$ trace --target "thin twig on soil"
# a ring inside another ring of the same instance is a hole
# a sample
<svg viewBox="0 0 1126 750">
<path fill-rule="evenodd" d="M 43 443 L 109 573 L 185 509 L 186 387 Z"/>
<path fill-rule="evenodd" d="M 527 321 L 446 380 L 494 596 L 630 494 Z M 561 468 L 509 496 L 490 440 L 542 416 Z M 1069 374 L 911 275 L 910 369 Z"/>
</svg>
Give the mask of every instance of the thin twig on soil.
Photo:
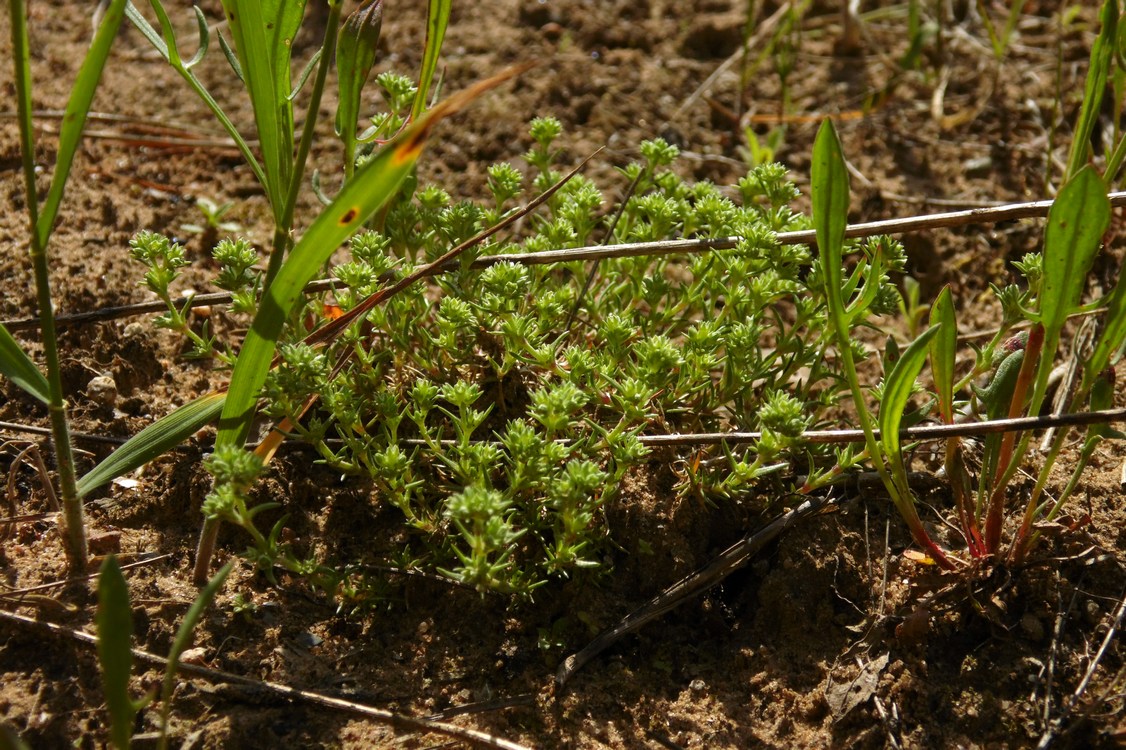
<svg viewBox="0 0 1126 750">
<path fill-rule="evenodd" d="M 0 591 L 0 599 L 12 599 L 17 600 L 26 595 L 53 588 L 66 587 L 75 584 L 92 580 L 100 576 L 98 571 L 84 576 L 59 580 L 21 589 L 16 589 L 4 591 Z M 120 566 L 120 570 L 124 571 L 139 567 L 146 566 L 173 557 L 171 553 L 149 557 L 126 564 Z"/>
<path fill-rule="evenodd" d="M 714 586 L 748 562 L 751 557 L 776 538 L 802 520 L 830 508 L 838 502 L 837 498 L 825 496 L 809 499 L 777 518 L 765 527 L 745 537 L 719 554 L 713 561 L 677 582 L 621 620 L 618 624 L 602 633 L 581 650 L 565 659 L 556 673 L 556 686 L 560 691 L 575 673 L 600 653 L 626 635 L 633 632 Z"/>
<path fill-rule="evenodd" d="M 262 681 L 232 673 L 187 663 L 178 662 L 177 671 L 217 683 L 231 683 L 248 686 L 280 699 L 302 702 L 365 717 L 402 729 L 443 734 L 478 746 L 503 750 L 530 750 L 526 746 L 476 730 L 460 727 L 447 723 L 399 714 L 320 693 L 273 682 Z M 54 623 L 0 610 L 0 619 L 17 626 L 46 631 L 58 636 L 63 636 L 90 646 L 97 645 L 97 637 L 83 631 L 65 627 Z M 134 658 L 164 668 L 168 663 L 167 658 L 139 649 L 131 649 Z"/>
<path fill-rule="evenodd" d="M 1095 672 L 1126 617 L 1126 592 L 1124 592 L 1115 613 L 1114 619 L 1105 636 L 1098 651 L 1092 659 L 1083 677 L 1061 713 L 1047 728 L 1036 746 L 1036 750 L 1046 750 L 1064 722 L 1069 716 L 1088 687 Z"/>
<path fill-rule="evenodd" d="M 902 429 L 899 434 L 903 441 L 943 440 L 953 437 L 970 437 L 1064 426 L 1080 426 L 1126 422 L 1126 407 L 1118 409 L 990 420 L 963 423 L 916 426 Z M 736 445 L 754 443 L 763 437 L 759 431 L 733 432 L 677 433 L 658 435 L 637 435 L 638 442 L 649 447 L 715 445 Z M 813 444 L 865 443 L 864 431 L 853 429 L 830 430 L 810 430 L 794 437 L 795 441 Z M 48 428 L 0 421 L 0 430 L 33 434 L 49 434 Z M 129 439 L 76 432 L 73 439 L 119 445 Z M 411 446 L 432 444 L 422 440 L 408 438 L 400 441 L 401 445 Z M 438 445 L 454 445 L 457 441 L 452 439 L 434 440 Z M 495 444 L 492 440 L 472 441 L 472 443 Z M 566 446 L 572 441 L 564 438 L 556 441 Z M 326 444 L 337 444 L 331 439 L 326 439 Z M 873 432 L 878 440 L 880 435 L 878 429 Z M 256 447 L 257 443 L 248 443 L 248 447 Z"/>
</svg>

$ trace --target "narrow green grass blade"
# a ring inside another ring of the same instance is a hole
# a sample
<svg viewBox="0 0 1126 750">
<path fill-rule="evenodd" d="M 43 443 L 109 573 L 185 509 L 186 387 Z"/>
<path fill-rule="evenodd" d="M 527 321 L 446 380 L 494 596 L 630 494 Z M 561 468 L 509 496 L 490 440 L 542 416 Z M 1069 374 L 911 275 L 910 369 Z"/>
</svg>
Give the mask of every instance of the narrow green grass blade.
<svg viewBox="0 0 1126 750">
<path fill-rule="evenodd" d="M 235 45 L 237 56 L 253 108 L 266 180 L 265 189 L 275 217 L 281 217 L 287 190 L 293 139 L 292 126 L 287 131 L 284 125 L 287 120 L 283 113 L 288 103 L 279 106 L 279 102 L 284 102 L 288 87 L 278 92 L 271 38 L 267 31 L 263 5 L 259 0 L 223 0 L 223 7 Z"/>
<path fill-rule="evenodd" d="M 1082 104 L 1070 149 L 1066 179 L 1071 180 L 1087 163 L 1091 145 L 1090 139 L 1099 118 L 1108 76 L 1112 65 L 1117 38 L 1118 10 L 1118 0 L 1105 0 L 1100 16 L 1101 28 L 1092 48 Z"/>
<path fill-rule="evenodd" d="M 178 44 L 172 23 L 160 0 L 150 0 L 150 6 L 157 16 L 161 31 L 164 53 L 167 61 L 177 69 L 182 63 L 178 48 Z"/>
<path fill-rule="evenodd" d="M 930 343 L 938 333 L 941 326 L 936 324 L 927 329 L 903 352 L 885 381 L 879 414 L 880 439 L 889 459 L 898 465 L 901 446 L 899 435 L 899 428 L 916 380 L 920 373 L 927 357 Z"/>
<path fill-rule="evenodd" d="M 1080 392 L 1088 392 L 1096 379 L 1110 363 L 1110 359 L 1122 346 L 1126 338 L 1126 277 L 1121 275 L 1106 305 L 1106 321 L 1094 350 L 1084 365 L 1085 370 L 1083 382 L 1080 388 Z"/>
<path fill-rule="evenodd" d="M 207 394 L 184 405 L 147 427 L 113 452 L 109 457 L 80 479 L 78 483 L 78 493 L 80 497 L 116 478 L 141 466 L 181 443 L 197 431 L 218 417 L 224 404 L 225 394 L 220 392 Z"/>
<path fill-rule="evenodd" d="M 841 319 L 833 322 L 839 326 L 844 324 L 845 301 L 842 296 L 842 262 L 844 239 L 849 203 L 849 190 L 848 177 L 839 139 L 832 121 L 826 119 L 820 128 L 815 142 L 813 155 L 811 193 L 814 225 L 816 234 L 821 268 L 825 279 L 826 291 L 832 315 Z"/>
<path fill-rule="evenodd" d="M 131 0 L 128 0 L 125 9 L 126 16 L 129 20 L 155 49 L 159 52 L 166 62 L 170 62 L 170 55 L 168 47 L 163 38 L 140 12 Z"/>
<path fill-rule="evenodd" d="M 0 372 L 16 385 L 45 404 L 50 402 L 49 384 L 43 374 L 5 327 L 0 324 Z"/>
<path fill-rule="evenodd" d="M 281 269 L 265 293 L 232 372 L 230 388 L 220 423 L 219 442 L 240 443 L 245 439 L 254 406 L 270 365 L 278 337 L 287 318 L 308 283 L 337 248 L 358 229 L 395 193 L 415 162 L 422 144 L 417 138 L 425 136 L 426 122 L 421 122 L 404 133 L 377 156 L 365 164 L 344 187 L 334 201 L 316 219 L 292 250 Z"/>
<path fill-rule="evenodd" d="M 282 154 L 283 164 L 288 168 L 293 160 L 294 120 L 291 75 L 292 44 L 303 19 L 306 0 L 261 0 L 262 14 L 266 22 L 266 29 L 275 81 L 274 88 L 277 97 L 276 104 L 288 150 Z"/>
<path fill-rule="evenodd" d="M 46 247 L 61 203 L 68 178 L 92 101 L 113 41 L 124 17 L 125 0 L 113 0 L 108 6 L 77 76 L 61 122 L 56 165 L 49 190 L 37 222 L 36 231 L 40 247 Z"/>
<path fill-rule="evenodd" d="M 426 37 L 418 88 L 412 108 L 411 119 L 417 119 L 425 109 L 434 75 L 437 68 L 438 60 L 451 13 L 452 0 L 429 0 Z"/>
<path fill-rule="evenodd" d="M 98 606 L 96 615 L 97 649 L 106 701 L 110 717 L 112 743 L 119 750 L 130 748 L 133 720 L 136 708 L 129 694 L 129 682 L 132 666 L 131 638 L 133 633 L 132 611 L 126 582 L 115 557 L 110 555 L 101 566 L 98 582 Z"/>
<path fill-rule="evenodd" d="M 459 110 L 481 94 L 523 71 L 527 66 L 509 69 L 443 101 L 428 111 L 357 171 L 329 206 L 321 213 L 294 247 L 264 296 L 247 335 L 231 376 L 231 383 L 221 417 L 217 445 L 235 445 L 245 441 L 259 393 L 265 380 L 281 330 L 304 288 L 338 246 L 362 226 L 397 190 L 403 179 L 410 173 L 432 130 L 439 121 Z"/>
<path fill-rule="evenodd" d="M 190 645 L 195 628 L 234 567 L 233 559 L 223 566 L 201 591 L 187 612 L 177 632 L 169 654 L 162 684 L 161 703 L 160 748 L 167 748 L 167 726 L 171 708 L 172 694 L 175 684 L 175 679 L 180 658 Z"/>
<path fill-rule="evenodd" d="M 930 324 L 938 326 L 938 331 L 931 340 L 929 350 L 931 361 L 931 368 L 937 396 L 939 412 L 944 423 L 949 424 L 953 423 L 953 389 L 955 381 L 955 374 L 954 370 L 957 350 L 957 331 L 955 314 L 950 287 L 946 285 L 933 303 L 930 315 Z"/>
</svg>

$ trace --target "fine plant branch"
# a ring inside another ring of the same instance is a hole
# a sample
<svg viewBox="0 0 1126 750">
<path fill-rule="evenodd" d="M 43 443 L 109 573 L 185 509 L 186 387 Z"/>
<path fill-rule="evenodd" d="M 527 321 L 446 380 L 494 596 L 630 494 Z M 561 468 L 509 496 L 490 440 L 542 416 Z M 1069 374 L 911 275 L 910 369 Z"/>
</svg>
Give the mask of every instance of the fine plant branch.
<svg viewBox="0 0 1126 750">
<path fill-rule="evenodd" d="M 301 703 L 305 703 L 370 719 L 404 730 L 437 733 L 478 746 L 500 750 L 530 750 L 526 746 L 476 730 L 456 726 L 452 724 L 404 715 L 324 694 L 274 682 L 263 681 L 241 675 L 183 662 L 175 665 L 178 672 L 217 683 L 227 683 L 248 686 L 274 698 Z M 44 620 L 0 610 L 0 619 L 11 625 L 66 638 L 90 646 L 97 646 L 97 637 L 89 633 Z M 131 652 L 133 658 L 161 668 L 168 668 L 168 658 L 134 647 Z"/>
<path fill-rule="evenodd" d="M 126 16 L 142 34 L 187 83 L 208 108 L 229 136 L 260 184 L 266 186 L 266 176 L 262 166 L 251 149 L 251 145 L 242 135 L 214 98 L 192 71 L 190 67 L 184 64 L 176 47 L 174 32 L 160 3 L 156 0 L 149 1 L 161 20 L 163 33 L 172 41 L 171 47 L 141 14 L 130 0 L 126 5 Z M 206 44 L 207 25 L 203 23 L 200 28 L 200 47 Z"/>
<path fill-rule="evenodd" d="M 735 248 L 743 237 L 722 237 L 599 245 L 520 253 L 483 255 L 471 260 L 469 268 L 483 269 L 505 262 L 527 265 L 543 265 L 616 258 L 708 252 Z M 847 225 L 845 238 L 863 238 L 969 225 L 996 223 L 1025 218 L 1044 218 L 1055 200 L 1044 200 L 961 211 L 922 215 Z M 56 315 L 56 326 L 72 326 L 164 311 L 167 305 L 160 299 L 75 313 Z M 194 295 L 188 309 L 229 304 L 233 298 L 229 291 Z M 775 238 L 779 245 L 815 244 L 816 238 L 813 229 L 778 233 Z M 40 324 L 39 318 L 30 317 L 0 321 L 0 325 L 12 332 L 35 330 Z M 342 287 L 340 281 L 333 279 L 311 281 L 303 291 L 310 294 Z M 457 263 L 450 261 L 429 268 L 426 275 L 433 276 L 457 269 Z M 1107 197 L 1112 207 L 1126 206 L 1126 191 L 1108 193 Z M 960 339 L 993 335 L 995 330 L 960 334 Z M 504 227 L 496 227 L 488 235 Z M 520 215 L 527 214 L 528 206 Z"/>
</svg>

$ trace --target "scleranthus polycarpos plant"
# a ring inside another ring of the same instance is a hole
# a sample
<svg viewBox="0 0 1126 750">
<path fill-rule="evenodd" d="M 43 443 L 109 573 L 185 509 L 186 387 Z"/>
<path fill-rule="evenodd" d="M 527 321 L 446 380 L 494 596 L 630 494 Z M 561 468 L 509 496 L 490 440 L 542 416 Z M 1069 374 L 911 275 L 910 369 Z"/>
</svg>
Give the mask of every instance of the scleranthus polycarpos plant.
<svg viewBox="0 0 1126 750">
<path fill-rule="evenodd" d="M 306 306 L 307 313 L 326 322 L 283 332 L 278 365 L 266 378 L 264 411 L 288 432 L 308 442 L 327 466 L 371 481 L 374 501 L 397 507 L 411 532 L 401 559 L 435 569 L 480 591 L 531 594 L 547 579 L 601 567 L 607 545 L 604 508 L 615 499 L 625 476 L 650 458 L 640 434 L 742 428 L 760 429 L 762 437 L 750 448 L 701 449 L 673 465 L 677 493 L 709 502 L 787 485 L 792 460 L 808 467 L 798 491 L 813 492 L 862 460 L 866 453 L 801 445 L 801 432 L 824 421 L 823 411 L 838 402 L 840 374 L 825 358 L 826 305 L 806 247 L 776 243 L 774 233 L 805 227 L 807 221 L 787 206 L 797 193 L 777 164 L 755 168 L 730 191 L 685 181 L 669 169 L 678 151 L 660 139 L 640 144 L 641 159 L 622 169 L 632 188 L 615 207 L 589 179 L 556 171 L 558 122 L 542 117 L 531 124 L 528 175 L 503 162 L 488 169 L 490 197 L 481 204 L 454 201 L 444 190 L 427 186 L 406 192 L 381 218 L 381 227 L 352 238 L 350 258 L 333 269 L 337 284 L 330 301 Z M 255 516 L 269 509 L 248 500 L 254 477 L 220 485 L 206 505 L 208 512 L 244 527 L 254 540 L 253 559 L 263 568 L 311 572 L 338 595 L 361 597 L 348 568 L 307 559 L 279 541 L 282 519 L 265 532 L 254 528 Z M 733 251 L 690 257 L 621 257 L 600 261 L 595 268 L 510 262 L 601 238 L 609 244 L 647 242 L 675 237 L 716 238 L 741 235 Z M 868 291 L 853 309 L 857 324 L 894 311 L 900 302 L 887 273 L 904 256 L 898 244 L 882 238 L 867 245 L 873 256 L 855 275 Z M 525 214 L 525 231 L 507 239 L 494 231 L 519 215 L 515 201 L 524 191 L 552 186 L 532 200 L 546 210 Z M 235 465 L 241 452 L 216 449 L 212 469 Z M 615 541 L 643 551 L 644 540 Z"/>
</svg>

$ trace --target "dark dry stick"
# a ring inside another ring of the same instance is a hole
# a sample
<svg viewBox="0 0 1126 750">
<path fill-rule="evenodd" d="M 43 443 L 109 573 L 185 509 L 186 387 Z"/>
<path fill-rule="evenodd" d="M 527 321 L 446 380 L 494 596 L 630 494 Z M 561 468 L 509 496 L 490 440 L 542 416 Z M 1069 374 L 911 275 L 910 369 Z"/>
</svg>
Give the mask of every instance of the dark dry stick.
<svg viewBox="0 0 1126 750">
<path fill-rule="evenodd" d="M 531 265 L 620 257 L 630 257 L 678 253 L 694 253 L 735 248 L 741 240 L 741 237 L 677 240 L 592 247 L 479 257 L 472 267 L 484 267 L 503 260 Z M 896 234 L 982 223 L 995 223 L 1025 218 L 1037 218 L 1046 216 L 1054 201 L 1045 200 L 1032 202 L 862 223 L 848 226 L 845 231 L 845 238 L 857 238 L 888 234 Z M 815 232 L 811 230 L 780 233 L 774 236 L 779 244 L 815 244 Z M 1108 194 L 1112 206 L 1126 205 L 1126 191 Z"/>
<path fill-rule="evenodd" d="M 405 730 L 439 733 L 480 746 L 502 750 L 530 750 L 526 746 L 475 730 L 437 721 L 403 715 L 311 691 L 296 688 L 282 684 L 258 680 L 232 673 L 181 662 L 177 666 L 177 671 L 205 679 L 215 683 L 231 683 L 249 686 L 281 699 L 298 701 L 362 716 Z M 97 637 L 91 634 L 52 623 L 0 610 L 0 619 L 16 625 L 46 631 L 56 635 L 67 637 L 87 645 L 97 645 Z M 167 658 L 139 649 L 132 649 L 133 658 L 164 668 L 168 663 Z"/>
<path fill-rule="evenodd" d="M 760 530 L 745 537 L 724 551 L 710 563 L 682 579 L 628 615 L 616 625 L 598 636 L 580 651 L 566 658 L 556 673 L 556 686 L 562 689 L 571 677 L 589 661 L 623 637 L 675 608 L 685 601 L 704 592 L 744 565 L 758 551 L 801 520 L 822 511 L 836 503 L 836 499 L 826 496 L 808 499 L 797 507 L 785 513 Z"/>
<path fill-rule="evenodd" d="M 677 240 L 648 243 L 640 243 L 482 256 L 469 264 L 476 269 L 489 267 L 502 261 L 530 265 L 599 260 L 605 258 L 704 252 L 735 248 L 741 240 L 740 236 L 725 238 Z M 1024 218 L 1036 218 L 1046 216 L 1053 200 L 1038 201 L 856 224 L 847 227 L 845 236 L 851 238 L 910 232 L 980 223 L 994 223 Z M 109 319 L 165 310 L 164 302 L 155 301 L 81 313 L 56 315 L 59 326 Z M 776 238 L 780 244 L 815 244 L 815 232 L 809 231 L 779 233 Z M 190 307 L 227 304 L 232 300 L 230 293 L 213 293 L 193 297 Z M 440 260 L 416 273 L 415 278 L 435 275 L 457 268 L 457 262 Z M 29 330 L 37 327 L 38 319 L 5 320 L 0 323 L 10 331 Z M 321 280 L 306 286 L 306 292 L 321 291 L 334 287 L 335 280 Z M 1115 192 L 1108 195 L 1112 206 L 1126 205 L 1126 192 Z M 521 215 L 535 206 L 529 205 L 522 211 Z M 499 225 L 486 232 L 494 232 L 503 226 Z"/>
<path fill-rule="evenodd" d="M 1010 418 L 945 425 L 926 425 L 902 429 L 899 436 L 905 441 L 936 440 L 1032 430 L 1064 426 L 1079 426 L 1126 422 L 1126 408 L 1055 415 Z M 679 433 L 660 435 L 638 435 L 638 441 L 647 447 L 713 445 L 736 445 L 754 443 L 762 438 L 762 432 Z M 813 444 L 841 444 L 866 442 L 863 430 L 849 429 L 811 430 L 795 436 L 795 441 Z M 0 421 L 0 430 L 32 434 L 49 435 L 49 428 Z M 82 433 L 73 433 L 74 440 L 114 444 L 124 443 L 129 438 Z M 414 446 L 432 444 L 420 439 L 402 439 L 399 444 Z M 441 445 L 452 445 L 458 442 L 453 439 L 434 441 Z M 482 440 L 470 442 L 496 444 L 496 441 Z M 569 444 L 571 439 L 557 439 L 560 444 Z M 873 433 L 878 440 L 881 432 L 877 429 Z M 327 444 L 336 444 L 332 439 L 326 439 Z M 248 447 L 256 447 L 256 443 L 249 443 Z"/>
</svg>

